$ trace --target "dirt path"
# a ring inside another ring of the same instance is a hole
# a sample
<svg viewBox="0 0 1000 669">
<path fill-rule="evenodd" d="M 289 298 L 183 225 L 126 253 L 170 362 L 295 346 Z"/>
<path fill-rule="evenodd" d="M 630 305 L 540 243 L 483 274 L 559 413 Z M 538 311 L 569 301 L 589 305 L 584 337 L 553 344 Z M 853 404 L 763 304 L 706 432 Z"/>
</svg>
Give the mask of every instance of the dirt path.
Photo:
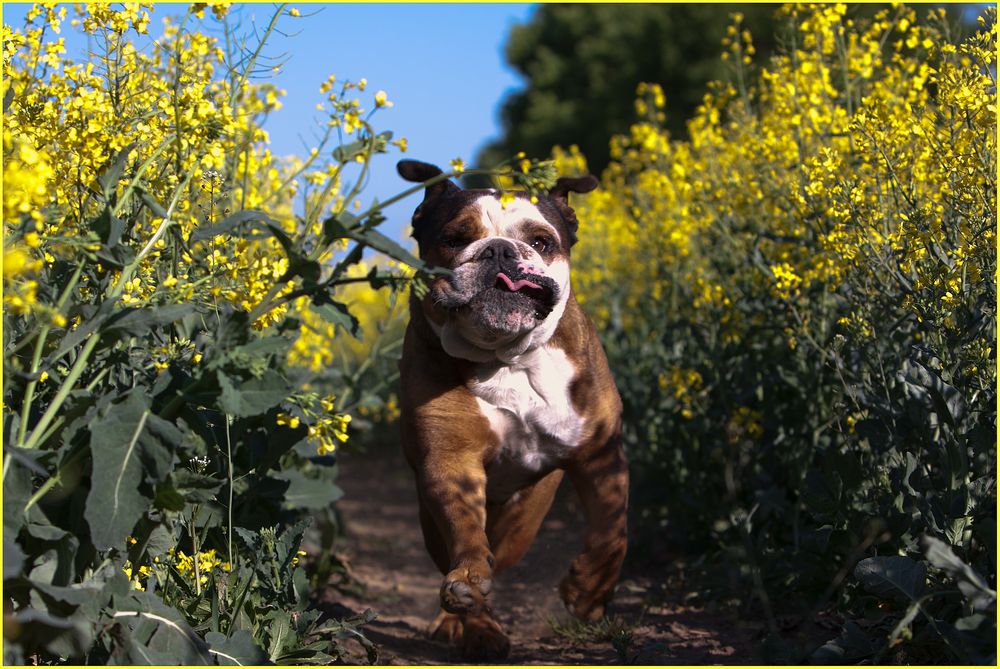
<svg viewBox="0 0 1000 669">
<path fill-rule="evenodd" d="M 624 657 L 634 664 L 740 664 L 759 662 L 760 623 L 740 623 L 732 614 L 711 612 L 682 605 L 684 592 L 682 575 L 673 567 L 643 567 L 627 561 L 617 595 L 607 614 L 617 623 L 607 625 L 603 633 L 574 624 L 558 599 L 557 584 L 582 543 L 583 521 L 567 484 L 563 487 L 555 504 L 525 560 L 498 577 L 493 610 L 511 638 L 512 652 L 504 664 L 622 664 Z M 436 613 L 441 576 L 424 549 L 418 521 L 412 473 L 396 449 L 386 448 L 375 454 L 342 456 L 340 482 L 347 495 L 338 503 L 345 522 L 345 544 L 340 547 L 350 558 L 354 576 L 365 585 L 364 595 L 356 596 L 330 591 L 325 598 L 347 614 L 373 608 L 379 617 L 366 628 L 366 635 L 379 646 L 381 664 L 421 665 L 462 663 L 461 657 L 448 646 L 429 640 L 424 631 Z M 630 628 L 631 637 L 621 655 L 608 638 L 610 632 L 623 626 Z M 570 630 L 557 635 L 553 622 Z"/>
</svg>

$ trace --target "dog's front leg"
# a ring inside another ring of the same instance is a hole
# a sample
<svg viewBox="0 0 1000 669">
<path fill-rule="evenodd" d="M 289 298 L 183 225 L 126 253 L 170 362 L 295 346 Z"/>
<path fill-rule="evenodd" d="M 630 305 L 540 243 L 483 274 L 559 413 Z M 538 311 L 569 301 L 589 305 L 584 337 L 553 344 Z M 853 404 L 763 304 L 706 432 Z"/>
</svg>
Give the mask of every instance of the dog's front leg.
<svg viewBox="0 0 1000 669">
<path fill-rule="evenodd" d="M 475 451 L 462 453 L 449 448 L 446 453 L 428 456 L 418 469 L 418 487 L 420 491 L 420 502 L 427 514 L 433 518 L 447 549 L 449 570 L 445 575 L 440 592 L 442 608 L 449 612 L 461 614 L 476 614 L 487 609 L 487 598 L 491 591 L 494 560 L 486 534 L 486 477 L 481 454 Z"/>
<path fill-rule="evenodd" d="M 586 459 L 570 463 L 567 472 L 582 500 L 588 525 L 583 551 L 573 562 L 568 573 L 560 584 L 560 594 L 568 610 L 577 618 L 590 621 L 604 616 L 605 605 L 612 597 L 627 547 L 628 468 L 620 440 L 615 437 Z"/>
</svg>

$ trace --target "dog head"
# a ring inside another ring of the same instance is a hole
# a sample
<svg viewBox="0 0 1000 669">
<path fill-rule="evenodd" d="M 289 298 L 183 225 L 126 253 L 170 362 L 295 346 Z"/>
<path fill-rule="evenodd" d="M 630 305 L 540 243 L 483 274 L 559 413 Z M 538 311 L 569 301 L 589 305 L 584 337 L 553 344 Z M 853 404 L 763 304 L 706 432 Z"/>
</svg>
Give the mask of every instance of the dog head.
<svg viewBox="0 0 1000 669">
<path fill-rule="evenodd" d="M 548 194 L 534 201 L 524 193 L 516 193 L 513 201 L 502 204 L 498 192 L 491 189 L 462 189 L 449 180 L 439 180 L 426 188 L 424 199 L 413 215 L 413 236 L 417 239 L 422 260 L 452 270 L 452 276 L 435 278 L 420 307 L 440 339 L 444 350 L 452 356 L 482 362 L 497 360 L 508 362 L 527 351 L 545 343 L 553 335 L 570 296 L 570 249 L 576 240 L 577 220 L 568 203 L 568 192 L 586 193 L 597 187 L 597 178 L 591 177 L 560 178 Z M 399 174 L 408 181 L 423 183 L 443 174 L 437 166 L 405 159 L 397 164 Z"/>
</svg>

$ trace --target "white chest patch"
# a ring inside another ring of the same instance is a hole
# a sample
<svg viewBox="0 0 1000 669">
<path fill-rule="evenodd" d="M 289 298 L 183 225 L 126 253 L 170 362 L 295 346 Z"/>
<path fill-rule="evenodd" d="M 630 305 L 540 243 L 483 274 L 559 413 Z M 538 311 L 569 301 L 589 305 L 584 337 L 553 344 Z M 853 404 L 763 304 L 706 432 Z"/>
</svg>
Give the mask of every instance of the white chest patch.
<svg viewBox="0 0 1000 669">
<path fill-rule="evenodd" d="M 487 467 L 487 497 L 492 501 L 501 501 L 551 469 L 578 445 L 584 429 L 584 419 L 573 409 L 569 389 L 576 370 L 561 349 L 542 346 L 520 357 L 513 365 L 483 365 L 480 379 L 471 389 L 500 443 L 499 453 Z"/>
</svg>

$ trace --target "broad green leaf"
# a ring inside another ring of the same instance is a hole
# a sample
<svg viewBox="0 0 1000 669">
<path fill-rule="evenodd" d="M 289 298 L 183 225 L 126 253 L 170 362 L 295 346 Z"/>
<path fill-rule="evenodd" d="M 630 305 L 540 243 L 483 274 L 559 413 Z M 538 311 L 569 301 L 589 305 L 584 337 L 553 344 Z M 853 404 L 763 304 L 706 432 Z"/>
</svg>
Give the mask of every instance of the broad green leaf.
<svg viewBox="0 0 1000 669">
<path fill-rule="evenodd" d="M 147 335 L 153 329 L 180 320 L 195 311 L 196 307 L 192 302 L 184 304 L 173 304 L 147 308 L 137 308 L 125 309 L 108 318 L 101 329 L 106 334 L 141 336 Z"/>
<path fill-rule="evenodd" d="M 113 315 L 116 300 L 107 300 L 102 302 L 99 308 L 91 313 L 89 317 L 84 319 L 83 323 L 74 330 L 68 332 L 61 341 L 58 350 L 47 358 L 48 365 L 52 365 L 58 360 L 81 344 L 84 340 L 100 327 L 109 318 Z"/>
<path fill-rule="evenodd" d="M 904 597 L 910 600 L 918 599 L 924 590 L 926 579 L 926 566 L 921 562 L 917 562 L 905 556 L 875 556 L 859 561 L 854 570 L 854 574 L 866 591 L 883 598 Z"/>
<path fill-rule="evenodd" d="M 116 599 L 112 618 L 130 633 L 126 637 L 128 659 L 135 664 L 181 665 L 186 664 L 204 665 L 213 663 L 213 659 L 206 644 L 193 630 L 179 611 L 167 605 L 154 593 L 133 591 L 126 597 Z"/>
<path fill-rule="evenodd" d="M 15 536 L 26 521 L 24 509 L 33 492 L 32 483 L 32 472 L 21 458 L 11 458 L 7 473 L 3 480 L 3 530 L 4 536 Z"/>
<path fill-rule="evenodd" d="M 311 308 L 313 312 L 320 316 L 328 322 L 337 326 L 357 338 L 360 333 L 360 324 L 358 320 L 348 309 L 346 305 L 338 302 L 331 301 L 326 303 L 316 304 L 314 303 Z"/>
<path fill-rule="evenodd" d="M 268 648 L 268 654 L 271 661 L 275 660 L 281 655 L 290 641 L 294 641 L 292 634 L 292 627 L 290 614 L 285 611 L 277 610 L 271 612 L 265 617 L 265 621 L 269 639 Z"/>
<path fill-rule="evenodd" d="M 25 556 L 18 543 L 14 540 L 13 533 L 4 530 L 3 537 L 3 579 L 6 580 L 15 578 L 19 576 L 25 561 Z"/>
<path fill-rule="evenodd" d="M 997 594 L 995 590 L 991 589 L 983 577 L 955 554 L 950 546 L 944 542 L 930 535 L 926 535 L 921 539 L 926 558 L 931 564 L 945 572 L 956 581 L 960 590 L 971 603 L 977 612 L 985 611 L 996 607 Z"/>
<path fill-rule="evenodd" d="M 157 509 L 169 511 L 180 512 L 185 508 L 186 500 L 170 482 L 165 482 L 156 486 L 153 504 Z"/>
<path fill-rule="evenodd" d="M 94 624 L 80 616 L 64 617 L 54 616 L 38 610 L 28 608 L 4 617 L 4 642 L 18 644 L 27 649 L 42 649 L 56 656 L 81 660 L 93 642 L 95 634 Z"/>
<path fill-rule="evenodd" d="M 275 476 L 290 483 L 285 495 L 285 504 L 291 508 L 302 508 L 317 509 L 326 508 L 334 502 L 343 496 L 343 491 L 337 486 L 329 481 L 311 478 L 297 470 L 288 470 Z"/>
<path fill-rule="evenodd" d="M 92 226 L 107 249 L 112 249 L 120 244 L 122 236 L 126 230 L 125 222 L 113 215 L 111 207 L 106 207 L 102 212 L 95 217 L 91 223 Z"/>
<path fill-rule="evenodd" d="M 209 652 L 219 666 L 244 666 L 267 665 L 273 664 L 268 657 L 267 653 L 256 644 L 250 632 L 243 629 L 235 631 L 229 638 L 219 632 L 209 632 L 204 636 L 209 648 Z"/>
<path fill-rule="evenodd" d="M 90 446 L 93 462 L 91 489 L 86 501 L 84 515 L 91 529 L 91 539 L 99 551 L 122 544 L 152 501 L 138 491 L 144 472 L 159 475 L 168 468 L 172 453 L 169 447 L 161 442 L 161 438 L 172 433 L 169 424 L 150 413 L 149 399 L 140 390 L 130 393 L 123 402 L 111 406 L 105 416 L 95 419 L 91 426 Z"/>
<path fill-rule="evenodd" d="M 213 500 L 221 488 L 225 485 L 225 481 L 220 479 L 195 473 L 186 469 L 176 469 L 171 475 L 171 481 L 176 490 L 180 494 L 189 502 L 199 503 Z"/>
<path fill-rule="evenodd" d="M 246 381 L 234 383 L 231 379 L 220 371 L 218 377 L 222 392 L 219 397 L 219 403 L 222 410 L 228 414 L 238 417 L 254 416 L 263 413 L 288 397 L 291 392 L 287 382 L 278 373 L 268 369 L 260 378 L 252 378 Z"/>
<path fill-rule="evenodd" d="M 953 426 L 958 424 L 964 416 L 966 410 L 964 397 L 955 387 L 945 382 L 938 373 L 918 361 L 911 358 L 903 362 L 900 377 L 911 394 L 920 401 L 928 408 L 934 411 Z"/>
<path fill-rule="evenodd" d="M 50 524 L 43 514 L 38 514 L 38 521 L 29 521 L 25 526 L 25 532 L 36 541 L 24 544 L 27 546 L 34 545 L 37 551 L 39 545 L 44 546 L 52 556 L 43 563 L 39 561 L 32 572 L 33 578 L 58 585 L 68 585 L 76 579 L 76 559 L 80 544 L 79 538 L 74 534 Z"/>
</svg>

